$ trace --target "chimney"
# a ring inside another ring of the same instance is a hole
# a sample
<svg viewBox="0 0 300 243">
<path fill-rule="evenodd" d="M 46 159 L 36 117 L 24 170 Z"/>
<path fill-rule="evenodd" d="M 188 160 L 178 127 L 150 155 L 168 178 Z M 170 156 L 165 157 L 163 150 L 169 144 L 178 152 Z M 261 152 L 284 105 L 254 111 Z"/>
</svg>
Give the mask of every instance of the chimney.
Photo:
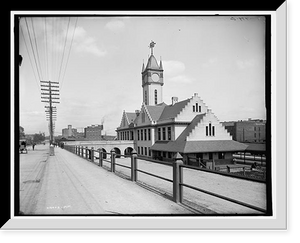
<svg viewBox="0 0 300 243">
<path fill-rule="evenodd" d="M 178 101 L 178 97 L 172 97 L 172 105 L 176 104 Z"/>
<path fill-rule="evenodd" d="M 136 116 L 139 116 L 140 112 L 139 110 L 135 110 Z"/>
</svg>

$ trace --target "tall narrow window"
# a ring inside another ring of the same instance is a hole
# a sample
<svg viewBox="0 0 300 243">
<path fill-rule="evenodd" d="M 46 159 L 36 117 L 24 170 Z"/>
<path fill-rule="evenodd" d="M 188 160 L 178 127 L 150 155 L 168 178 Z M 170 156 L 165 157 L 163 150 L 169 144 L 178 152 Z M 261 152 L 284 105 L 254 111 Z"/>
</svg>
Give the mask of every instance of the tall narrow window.
<svg viewBox="0 0 300 243">
<path fill-rule="evenodd" d="M 211 127 L 212 127 L 210 122 L 209 125 L 209 136 L 211 136 Z"/>
<path fill-rule="evenodd" d="M 196 103 L 196 112 L 198 112 L 198 103 Z"/>
<path fill-rule="evenodd" d="M 206 126 L 206 136 L 208 136 L 208 126 Z"/>
<path fill-rule="evenodd" d="M 158 128 L 158 140 L 161 140 L 161 128 Z"/>
<path fill-rule="evenodd" d="M 144 139 L 146 142 L 147 138 L 147 129 L 144 129 Z"/>
<path fill-rule="evenodd" d="M 144 98 L 144 102 L 147 106 L 147 91 L 145 90 Z"/>
<path fill-rule="evenodd" d="M 163 136 L 163 140 L 166 140 L 166 128 L 164 126 L 162 129 Z"/>
<path fill-rule="evenodd" d="M 215 136 L 215 126 L 212 126 L 212 136 Z"/>
<path fill-rule="evenodd" d="M 201 106 L 199 106 L 199 112 L 201 112 Z"/>
<path fill-rule="evenodd" d="M 155 89 L 154 91 L 155 103 L 156 105 L 157 103 L 157 90 Z"/>
<path fill-rule="evenodd" d="M 168 127 L 168 140 L 171 140 L 171 127 Z"/>
<path fill-rule="evenodd" d="M 193 112 L 195 112 L 195 105 L 193 105 Z"/>
<path fill-rule="evenodd" d="M 148 140 L 151 140 L 151 129 L 148 129 Z"/>
<path fill-rule="evenodd" d="M 140 140 L 140 132 L 141 131 L 137 130 L 137 140 Z"/>
<path fill-rule="evenodd" d="M 141 139 L 142 142 L 143 138 L 143 129 L 141 129 L 141 135 L 140 133 Z"/>
</svg>

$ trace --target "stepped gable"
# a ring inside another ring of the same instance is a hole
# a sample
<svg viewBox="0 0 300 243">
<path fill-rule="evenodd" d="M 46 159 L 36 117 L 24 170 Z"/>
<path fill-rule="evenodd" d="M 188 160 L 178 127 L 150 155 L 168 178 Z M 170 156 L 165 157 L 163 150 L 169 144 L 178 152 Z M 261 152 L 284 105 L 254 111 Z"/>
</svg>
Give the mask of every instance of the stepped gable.
<svg viewBox="0 0 300 243">
<path fill-rule="evenodd" d="M 186 140 L 186 139 L 192 131 L 196 126 L 203 118 L 206 114 L 200 114 L 196 116 L 195 116 L 193 120 L 191 122 L 180 135 L 176 140 L 176 142 L 180 142 L 179 143 L 187 141 Z"/>
<path fill-rule="evenodd" d="M 233 140 L 204 140 L 190 141 L 186 141 L 186 139 L 193 130 L 197 125 L 207 114 L 198 114 L 175 141 L 157 141 L 151 148 L 151 150 L 165 151 L 174 152 L 188 153 L 223 152 L 227 152 L 244 151 L 247 147 L 247 145 L 238 142 Z"/>
</svg>

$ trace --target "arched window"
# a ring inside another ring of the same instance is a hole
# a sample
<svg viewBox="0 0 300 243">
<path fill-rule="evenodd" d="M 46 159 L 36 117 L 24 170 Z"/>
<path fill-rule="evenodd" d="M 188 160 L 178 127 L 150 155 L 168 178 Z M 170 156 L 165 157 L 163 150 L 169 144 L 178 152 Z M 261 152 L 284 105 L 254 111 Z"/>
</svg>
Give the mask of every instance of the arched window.
<svg viewBox="0 0 300 243">
<path fill-rule="evenodd" d="M 154 92 L 155 100 L 155 104 L 157 104 L 157 90 L 155 88 Z"/>
</svg>

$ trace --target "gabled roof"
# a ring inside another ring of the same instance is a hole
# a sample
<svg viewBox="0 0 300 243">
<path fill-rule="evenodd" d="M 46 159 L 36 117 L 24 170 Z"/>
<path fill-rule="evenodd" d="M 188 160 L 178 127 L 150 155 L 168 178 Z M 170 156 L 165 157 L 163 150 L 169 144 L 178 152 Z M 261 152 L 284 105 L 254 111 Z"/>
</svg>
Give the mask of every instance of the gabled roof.
<svg viewBox="0 0 300 243">
<path fill-rule="evenodd" d="M 130 124 L 132 121 L 133 123 L 136 117 L 136 113 L 134 112 L 125 112 L 126 115 L 128 120 L 128 124 Z"/>
<path fill-rule="evenodd" d="M 162 105 L 156 106 L 150 106 L 146 105 L 146 107 L 152 120 L 155 121 L 157 121 L 160 117 L 166 106 L 167 105 L 163 103 Z"/>
<path fill-rule="evenodd" d="M 190 100 L 191 99 L 187 99 L 176 103 L 173 105 L 171 105 L 165 106 L 165 108 L 160 117 L 159 120 L 163 120 L 168 119 L 175 118 L 187 104 Z"/>
</svg>

